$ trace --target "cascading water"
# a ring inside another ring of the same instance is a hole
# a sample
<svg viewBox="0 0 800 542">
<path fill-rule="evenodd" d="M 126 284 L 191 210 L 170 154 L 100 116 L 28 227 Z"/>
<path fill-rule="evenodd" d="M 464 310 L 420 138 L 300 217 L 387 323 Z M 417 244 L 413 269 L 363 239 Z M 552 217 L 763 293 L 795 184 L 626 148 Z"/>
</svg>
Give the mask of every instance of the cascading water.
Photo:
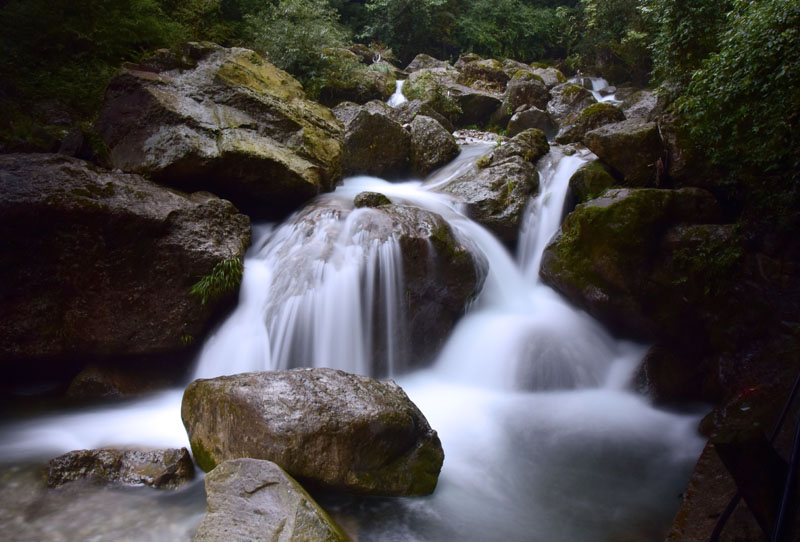
<svg viewBox="0 0 800 542">
<path fill-rule="evenodd" d="M 619 100 L 616 99 L 614 90 L 603 77 L 595 77 L 582 76 L 572 78 L 568 81 L 585 87 L 587 82 L 591 84 L 591 88 L 587 88 L 598 102 L 602 102 L 619 103 Z"/>
<path fill-rule="evenodd" d="M 702 442 L 695 434 L 696 417 L 659 411 L 625 388 L 644 347 L 612 339 L 593 319 L 571 307 L 537 279 L 542 250 L 559 226 L 570 175 L 588 158 L 580 153 L 569 155 L 556 147 L 541 165 L 540 194 L 531 201 L 520 239 L 519 262 L 484 228 L 465 217 L 451 198 L 437 192 L 488 148 L 468 145 L 456 161 L 424 182 L 391 183 L 371 177 L 348 178 L 334 193 L 319 198 L 284 225 L 257 227 L 247 258 L 238 308 L 206 343 L 197 368 L 196 377 L 287 367 L 295 363 L 332 366 L 365 375 L 373 371 L 370 342 L 376 336 L 370 319 L 379 304 L 388 330 L 398 324 L 402 281 L 395 239 L 366 237 L 361 220 L 370 209 L 354 209 L 353 197 L 364 190 L 383 193 L 396 203 L 414 205 L 442 215 L 457 235 L 484 254 L 490 266 L 482 292 L 456 327 L 433 366 L 396 378 L 440 433 L 446 456 L 437 491 L 428 498 L 402 499 L 324 498 L 323 503 L 355 539 L 375 541 L 560 541 L 661 540 Z M 179 417 L 180 391 L 171 391 L 150 399 L 104 410 L 34 420 L 5 429 L 0 440 L 0 455 L 7 459 L 113 444 L 187 445 Z M 187 534 L 199 520 L 204 501 L 194 491 L 192 505 L 184 510 Z"/>
<path fill-rule="evenodd" d="M 396 89 L 392 96 L 389 99 L 387 103 L 392 107 L 397 107 L 408 101 L 402 91 L 405 80 L 396 80 Z"/>
</svg>

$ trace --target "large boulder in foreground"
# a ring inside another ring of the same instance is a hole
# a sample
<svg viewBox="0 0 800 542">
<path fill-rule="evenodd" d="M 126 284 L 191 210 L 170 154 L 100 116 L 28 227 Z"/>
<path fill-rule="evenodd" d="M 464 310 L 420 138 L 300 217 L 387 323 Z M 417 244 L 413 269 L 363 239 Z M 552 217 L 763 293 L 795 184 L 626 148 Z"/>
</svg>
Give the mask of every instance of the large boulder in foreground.
<svg viewBox="0 0 800 542">
<path fill-rule="evenodd" d="M 214 468 L 205 478 L 207 512 L 193 538 L 193 542 L 250 542 L 256 540 L 274 540 L 284 542 L 343 542 L 348 539 L 330 517 L 299 484 L 277 465 L 268 461 L 244 458 L 227 461 Z"/>
<path fill-rule="evenodd" d="M 418 114 L 410 124 L 411 144 L 411 163 L 413 173 L 422 178 L 437 168 L 447 164 L 460 153 L 460 149 L 453 136 L 438 122 L 433 118 Z"/>
<path fill-rule="evenodd" d="M 236 48 L 227 49 L 209 43 L 192 43 L 176 51 L 161 50 L 138 65 L 125 67 L 109 84 L 96 126 L 108 149 L 111 165 L 124 171 L 146 175 L 158 182 L 188 190 L 209 190 L 232 201 L 252 216 L 267 217 L 284 215 L 286 211 L 321 192 L 330 191 L 341 177 L 342 136 L 340 127 L 330 110 L 307 99 L 299 82 L 251 50 Z"/>
<path fill-rule="evenodd" d="M 683 224 L 712 224 L 720 220 L 721 214 L 714 196 L 704 190 L 687 188 L 679 190 L 637 189 L 609 189 L 601 196 L 577 207 L 565 220 L 559 233 L 546 248 L 542 262 L 541 275 L 545 281 L 616 332 L 642 340 L 650 340 L 661 337 L 690 342 L 699 332 L 699 318 L 695 307 L 683 299 L 682 282 L 695 280 L 682 274 L 691 273 L 690 269 L 672 262 L 670 272 L 664 272 L 662 262 L 682 256 L 681 247 L 689 254 L 695 254 L 689 245 L 672 242 L 670 232 Z"/>
<path fill-rule="evenodd" d="M 82 480 L 104 483 L 117 483 L 125 485 L 145 485 L 162 489 L 173 489 L 194 478 L 194 464 L 186 448 L 179 449 L 150 450 L 120 449 L 76 450 L 50 460 L 47 473 L 49 487 L 58 487 L 73 481 Z"/>
<path fill-rule="evenodd" d="M 202 334 L 214 307 L 222 300 L 208 299 L 206 303 L 189 291 L 200 278 L 210 275 L 219 262 L 241 259 L 250 240 L 250 221 L 229 202 L 207 193 L 186 194 L 154 184 L 138 175 L 109 172 L 77 159 L 56 155 L 0 155 L 0 238 L 0 277 L 4 292 L 0 300 L 0 358 L 6 360 L 95 359 L 105 357 L 173 352 L 185 349 L 188 342 Z"/>
<path fill-rule="evenodd" d="M 346 175 L 359 174 L 368 174 L 383 177 L 395 177 L 409 172 L 409 155 L 411 147 L 411 136 L 403 126 L 391 118 L 391 108 L 375 101 L 363 106 L 349 102 L 345 102 L 337 106 L 333 111 L 345 128 L 345 150 L 343 162 L 343 169 Z"/>
<path fill-rule="evenodd" d="M 469 216 L 491 230 L 503 241 L 514 242 L 517 238 L 524 212 L 530 198 L 538 189 L 538 178 L 537 161 L 550 150 L 544 133 L 539 130 L 531 129 L 520 133 L 503 145 L 491 151 L 481 158 L 465 173 L 455 178 L 439 190 L 453 195 L 466 204 Z"/>
<path fill-rule="evenodd" d="M 319 368 L 242 374 L 195 381 L 188 386 L 184 394 L 181 413 L 197 464 L 207 472 L 228 459 L 251 458 L 273 461 L 304 485 L 368 495 L 427 495 L 435 489 L 444 456 L 439 438 L 420 411 L 394 382 L 376 380 L 331 369 Z"/>
<path fill-rule="evenodd" d="M 586 133 L 583 139 L 584 144 L 602 160 L 622 175 L 625 185 L 636 187 L 657 187 L 660 183 L 664 165 L 659 166 L 659 161 L 664 154 L 664 145 L 659 134 L 658 127 L 655 122 L 645 122 L 641 119 L 630 119 L 601 126 Z"/>
</svg>

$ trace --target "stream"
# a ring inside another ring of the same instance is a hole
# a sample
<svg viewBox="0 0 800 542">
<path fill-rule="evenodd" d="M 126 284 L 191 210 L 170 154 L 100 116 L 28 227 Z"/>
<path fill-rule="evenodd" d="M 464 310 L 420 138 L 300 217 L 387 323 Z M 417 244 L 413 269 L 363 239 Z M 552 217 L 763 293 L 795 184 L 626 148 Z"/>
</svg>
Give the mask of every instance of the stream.
<svg viewBox="0 0 800 542">
<path fill-rule="evenodd" d="M 569 305 L 537 278 L 542 252 L 560 225 L 570 176 L 591 154 L 554 146 L 540 165 L 540 194 L 529 203 L 515 257 L 486 229 L 466 217 L 460 204 L 438 191 L 489 148 L 484 144 L 467 144 L 455 161 L 424 180 L 391 183 L 374 177 L 350 177 L 332 193 L 318 197 L 312 205 L 337 209 L 316 223 L 311 236 L 300 213 L 281 225 L 255 225 L 237 308 L 202 347 L 193 378 L 293 367 L 299 359 L 311 366 L 329 366 L 360 374 L 389 373 L 406 391 L 440 435 L 446 456 L 436 492 L 429 497 L 389 499 L 322 495 L 319 501 L 356 541 L 648 542 L 661 541 L 680 502 L 680 495 L 703 444 L 696 432 L 699 415 L 661 411 L 630 389 L 630 381 L 647 347 L 613 338 L 593 319 Z M 189 540 L 205 509 L 201 478 L 172 493 L 144 488 L 100 488 L 78 485 L 47 491 L 37 476 L 36 463 L 72 449 L 119 445 L 189 446 L 180 418 L 181 390 L 170 390 L 139 400 L 5 424 L 0 430 L 0 527 L 6 540 Z M 352 226 L 359 213 L 376 211 L 353 208 L 353 197 L 363 191 L 382 192 L 395 203 L 414 205 L 443 215 L 461 240 L 484 254 L 490 265 L 483 290 L 457 325 L 435 362 L 428 369 L 409 371 L 388 336 L 389 364 L 378 372 L 369 359 L 372 305 L 380 300 L 388 330 L 393 329 L 403 289 L 397 242 L 371 243 Z"/>
</svg>

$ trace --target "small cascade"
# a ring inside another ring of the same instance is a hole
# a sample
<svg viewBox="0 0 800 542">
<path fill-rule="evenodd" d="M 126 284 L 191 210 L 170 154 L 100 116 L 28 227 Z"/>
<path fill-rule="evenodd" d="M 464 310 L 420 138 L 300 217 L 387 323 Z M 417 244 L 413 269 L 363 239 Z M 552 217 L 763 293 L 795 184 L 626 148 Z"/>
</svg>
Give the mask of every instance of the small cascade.
<svg viewBox="0 0 800 542">
<path fill-rule="evenodd" d="M 387 103 L 392 107 L 397 107 L 408 101 L 402 91 L 405 80 L 396 80 L 396 90 L 388 100 Z"/>
<path fill-rule="evenodd" d="M 608 102 L 614 104 L 621 103 L 615 97 L 616 88 L 608 84 L 606 79 L 599 77 L 579 76 L 569 79 L 569 82 L 579 85 L 589 90 L 598 102 Z"/>
</svg>

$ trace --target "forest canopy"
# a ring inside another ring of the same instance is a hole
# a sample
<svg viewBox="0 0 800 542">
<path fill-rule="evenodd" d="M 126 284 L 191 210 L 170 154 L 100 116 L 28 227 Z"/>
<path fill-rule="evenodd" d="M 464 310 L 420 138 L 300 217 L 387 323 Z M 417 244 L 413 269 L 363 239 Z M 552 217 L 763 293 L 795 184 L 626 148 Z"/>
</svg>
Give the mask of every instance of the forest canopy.
<svg viewBox="0 0 800 542">
<path fill-rule="evenodd" d="M 798 168 L 798 112 L 800 108 L 800 4 L 795 0 L 700 0 L 690 3 L 677 0 L 111 0 L 7 0 L 0 9 L 2 27 L 0 64 L 4 76 L 0 85 L 0 108 L 3 112 L 0 139 L 5 150 L 41 146 L 48 141 L 48 132 L 71 122 L 90 121 L 99 104 L 105 84 L 122 62 L 138 60 L 150 51 L 189 40 L 203 40 L 254 48 L 301 80 L 309 89 L 319 88 L 321 49 L 355 43 L 371 44 L 386 55 L 390 50 L 401 67 L 420 52 L 451 61 L 468 52 L 499 59 L 510 58 L 524 62 L 545 61 L 569 73 L 579 70 L 604 76 L 614 83 L 667 84 L 675 107 L 696 143 L 711 147 L 709 157 L 720 165 L 734 163 L 785 171 Z"/>
</svg>

